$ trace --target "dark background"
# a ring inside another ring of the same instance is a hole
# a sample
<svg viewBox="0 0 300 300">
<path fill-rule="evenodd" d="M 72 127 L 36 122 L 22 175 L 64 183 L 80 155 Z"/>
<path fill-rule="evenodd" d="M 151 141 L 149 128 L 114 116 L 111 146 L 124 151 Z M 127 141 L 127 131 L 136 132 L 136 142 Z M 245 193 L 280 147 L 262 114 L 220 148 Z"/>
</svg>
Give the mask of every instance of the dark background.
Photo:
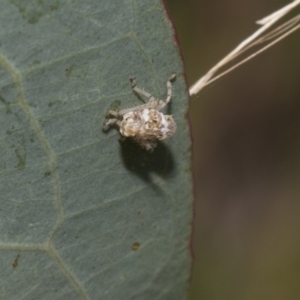
<svg viewBox="0 0 300 300">
<path fill-rule="evenodd" d="M 196 214 L 193 241 L 195 256 L 190 300 L 289 300 L 300 300 L 300 154 L 300 30 L 278 44 L 202 91 L 199 96 L 191 99 L 189 114 L 192 126 L 193 142 L 193 162 L 196 190 Z M 168 0 L 166 2 L 177 31 L 185 64 L 187 81 L 190 86 L 243 40 L 253 33 L 259 27 L 254 22 L 293 1 L 273 0 Z"/>
</svg>

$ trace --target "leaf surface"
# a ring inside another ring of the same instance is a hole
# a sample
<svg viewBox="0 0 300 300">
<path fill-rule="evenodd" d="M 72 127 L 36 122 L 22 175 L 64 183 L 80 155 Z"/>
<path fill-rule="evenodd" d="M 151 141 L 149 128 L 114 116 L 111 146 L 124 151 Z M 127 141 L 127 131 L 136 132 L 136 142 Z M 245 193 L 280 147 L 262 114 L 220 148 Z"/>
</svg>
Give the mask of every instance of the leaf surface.
<svg viewBox="0 0 300 300">
<path fill-rule="evenodd" d="M 185 299 L 190 271 L 190 236 L 192 213 L 192 195 L 190 165 L 190 144 L 188 126 L 185 117 L 188 100 L 183 74 L 183 68 L 170 24 L 161 1 L 133 0 L 48 1 L 0 0 L 0 268 L 0 296 L 7 300 L 58 299 Z M 173 70 L 178 74 L 174 83 L 172 103 L 165 111 L 173 115 L 178 127 L 176 134 L 170 139 L 160 143 L 153 153 L 148 153 L 131 142 L 119 143 L 117 130 L 101 131 L 106 111 L 111 108 L 120 109 L 142 104 L 144 100 L 132 93 L 128 78 L 136 75 L 139 85 L 160 99 L 166 98 L 166 81 Z"/>
</svg>

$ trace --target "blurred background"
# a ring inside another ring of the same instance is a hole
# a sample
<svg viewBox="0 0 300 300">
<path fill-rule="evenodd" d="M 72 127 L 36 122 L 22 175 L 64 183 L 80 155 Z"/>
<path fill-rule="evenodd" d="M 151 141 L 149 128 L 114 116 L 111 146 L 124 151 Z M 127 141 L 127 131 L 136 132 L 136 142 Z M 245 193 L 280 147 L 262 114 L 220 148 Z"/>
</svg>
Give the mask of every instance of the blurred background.
<svg viewBox="0 0 300 300">
<path fill-rule="evenodd" d="M 233 72 L 204 89 L 199 96 L 191 99 L 189 115 L 191 121 L 193 138 L 193 163 L 196 193 L 196 216 L 194 226 L 193 244 L 195 256 L 190 300 L 295 300 L 300 300 L 300 96 L 300 30 Z M 293 0 L 165 0 L 166 4 L 177 31 L 186 70 L 187 81 L 190 86 L 243 40 L 253 33 L 258 27 L 254 22 L 291 2 Z"/>
</svg>

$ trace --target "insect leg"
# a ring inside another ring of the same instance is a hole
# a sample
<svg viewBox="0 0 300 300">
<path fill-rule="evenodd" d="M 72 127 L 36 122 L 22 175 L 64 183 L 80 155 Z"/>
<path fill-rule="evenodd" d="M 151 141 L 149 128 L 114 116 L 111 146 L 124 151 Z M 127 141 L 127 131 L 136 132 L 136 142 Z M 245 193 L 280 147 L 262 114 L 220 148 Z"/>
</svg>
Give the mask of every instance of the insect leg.
<svg viewBox="0 0 300 300">
<path fill-rule="evenodd" d="M 167 86 L 167 97 L 165 101 L 166 105 L 167 104 L 170 102 L 172 94 L 172 85 L 171 81 L 175 79 L 176 75 L 177 74 L 173 72 L 169 79 L 168 80 L 166 84 Z"/>
<path fill-rule="evenodd" d="M 149 101 L 153 101 L 156 100 L 151 94 L 137 87 L 136 86 L 136 79 L 137 78 L 133 77 L 131 79 L 130 77 L 131 85 L 132 89 L 137 93 L 150 99 L 149 100 Z"/>
<path fill-rule="evenodd" d="M 111 126 L 115 124 L 120 127 L 121 125 L 121 121 L 115 118 L 111 118 L 113 119 L 106 120 L 103 124 L 103 129 L 105 130 L 109 128 L 109 126 Z"/>
</svg>

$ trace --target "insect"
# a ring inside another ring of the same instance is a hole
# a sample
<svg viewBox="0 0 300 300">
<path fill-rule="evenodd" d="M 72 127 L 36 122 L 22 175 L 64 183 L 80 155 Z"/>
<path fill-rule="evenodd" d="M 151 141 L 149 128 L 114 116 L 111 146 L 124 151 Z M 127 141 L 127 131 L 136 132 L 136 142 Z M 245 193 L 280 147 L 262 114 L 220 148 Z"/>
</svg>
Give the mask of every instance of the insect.
<svg viewBox="0 0 300 300">
<path fill-rule="evenodd" d="M 123 140 L 127 138 L 131 138 L 144 149 L 152 151 L 157 145 L 157 140 L 164 140 L 173 135 L 176 130 L 176 123 L 171 115 L 165 115 L 159 111 L 163 108 L 170 102 L 172 94 L 172 86 L 171 81 L 175 79 L 176 74 L 172 73 L 166 84 L 167 86 L 167 97 L 165 101 L 154 98 L 151 94 L 141 89 L 136 86 L 136 77 L 130 78 L 132 90 L 137 93 L 150 99 L 148 102 L 144 104 L 130 108 L 117 111 L 108 110 L 107 115 L 110 119 L 106 120 L 103 125 L 105 130 L 112 125 L 118 125 Z"/>
</svg>

